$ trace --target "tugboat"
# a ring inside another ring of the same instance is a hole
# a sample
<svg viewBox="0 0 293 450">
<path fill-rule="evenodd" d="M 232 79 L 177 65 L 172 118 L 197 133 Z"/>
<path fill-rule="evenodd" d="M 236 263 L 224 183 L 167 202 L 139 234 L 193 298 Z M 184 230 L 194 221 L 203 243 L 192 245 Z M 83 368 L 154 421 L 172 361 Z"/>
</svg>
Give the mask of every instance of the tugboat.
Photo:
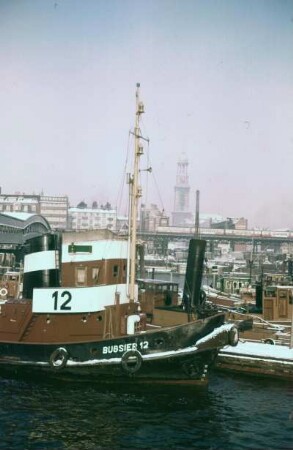
<svg viewBox="0 0 293 450">
<path fill-rule="evenodd" d="M 0 372 L 24 373 L 76 379 L 90 379 L 101 382 L 168 383 L 206 384 L 209 369 L 220 350 L 227 345 L 236 346 L 238 342 L 238 328 L 232 323 L 225 323 L 225 314 L 216 312 L 197 319 L 191 318 L 188 294 L 185 300 L 186 306 L 184 322 L 171 326 L 169 322 L 159 325 L 150 319 L 158 306 L 153 295 L 143 299 L 143 291 L 139 292 L 136 273 L 137 263 L 137 232 L 136 228 L 138 205 L 141 190 L 138 185 L 139 159 L 143 152 L 140 142 L 142 138 L 139 123 L 144 107 L 139 98 L 139 84 L 137 84 L 136 97 L 136 118 L 134 132 L 135 141 L 133 174 L 129 177 L 130 195 L 130 207 L 129 236 L 128 240 L 107 230 L 80 232 L 47 233 L 26 241 L 22 282 L 22 289 L 15 290 L 18 294 L 13 297 L 8 296 L 0 303 Z"/>
</svg>

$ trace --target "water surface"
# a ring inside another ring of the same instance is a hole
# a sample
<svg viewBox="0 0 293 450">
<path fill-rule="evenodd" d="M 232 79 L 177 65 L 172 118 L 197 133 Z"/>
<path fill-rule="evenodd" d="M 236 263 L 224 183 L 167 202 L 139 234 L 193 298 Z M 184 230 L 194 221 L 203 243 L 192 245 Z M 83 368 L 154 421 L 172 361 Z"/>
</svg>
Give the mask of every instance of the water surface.
<svg viewBox="0 0 293 450">
<path fill-rule="evenodd" d="M 136 388 L 129 386 L 102 386 L 98 384 L 75 383 L 40 380 L 15 380 L 0 378 L 0 449 L 165 449 L 169 448 L 182 449 L 293 449 L 293 383 L 214 373 L 211 377 L 209 387 L 204 389 L 190 388 L 148 386 Z"/>
</svg>

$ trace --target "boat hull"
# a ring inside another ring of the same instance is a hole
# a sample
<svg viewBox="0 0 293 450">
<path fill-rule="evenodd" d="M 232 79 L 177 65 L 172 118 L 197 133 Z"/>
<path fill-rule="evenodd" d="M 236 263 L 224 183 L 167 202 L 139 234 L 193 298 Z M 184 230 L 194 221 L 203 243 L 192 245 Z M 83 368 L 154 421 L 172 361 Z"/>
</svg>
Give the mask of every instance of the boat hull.
<svg viewBox="0 0 293 450">
<path fill-rule="evenodd" d="M 56 377 L 71 376 L 77 378 L 92 378 L 98 381 L 108 381 L 121 379 L 134 381 L 151 380 L 156 380 L 164 382 L 206 381 L 208 371 L 217 356 L 219 349 L 226 345 L 236 344 L 235 327 L 225 324 L 223 314 L 211 318 L 161 330 L 155 330 L 118 338 L 76 343 L 66 343 L 62 342 L 53 344 L 33 343 L 18 343 L 8 342 L 0 344 L 0 373 L 10 371 L 17 373 L 24 372 L 50 374 Z"/>
</svg>

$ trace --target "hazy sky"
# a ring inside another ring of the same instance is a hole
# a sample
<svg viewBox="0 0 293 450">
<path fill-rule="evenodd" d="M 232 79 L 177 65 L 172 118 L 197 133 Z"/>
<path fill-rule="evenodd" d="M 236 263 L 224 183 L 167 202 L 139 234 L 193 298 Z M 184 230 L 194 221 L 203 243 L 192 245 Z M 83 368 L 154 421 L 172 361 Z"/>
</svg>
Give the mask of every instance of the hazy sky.
<svg viewBox="0 0 293 450">
<path fill-rule="evenodd" d="M 28 194 L 43 192 L 47 195 L 68 195 L 72 206 L 84 199 L 88 204 L 95 200 L 120 206 L 121 185 L 129 142 L 128 134 L 134 123 L 136 82 L 141 82 L 141 97 L 145 104 L 146 113 L 143 118 L 142 130 L 150 140 L 149 154 L 153 172 L 148 181 L 147 200 L 172 212 L 178 158 L 184 151 L 188 160 L 191 191 L 191 209 L 195 210 L 195 190 L 200 190 L 200 212 L 248 218 L 250 227 L 293 228 L 293 0 L 0 0 L 0 111 L 1 181 L 2 193 L 12 194 L 18 191 Z"/>
</svg>

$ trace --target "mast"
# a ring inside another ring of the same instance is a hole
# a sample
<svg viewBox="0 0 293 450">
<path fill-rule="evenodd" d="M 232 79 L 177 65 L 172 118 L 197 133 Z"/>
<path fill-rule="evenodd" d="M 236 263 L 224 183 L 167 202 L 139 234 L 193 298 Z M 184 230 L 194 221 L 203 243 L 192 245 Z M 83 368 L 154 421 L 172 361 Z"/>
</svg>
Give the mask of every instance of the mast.
<svg viewBox="0 0 293 450">
<path fill-rule="evenodd" d="M 137 82 L 136 89 L 136 115 L 134 133 L 135 140 L 134 149 L 134 164 L 133 175 L 129 178 L 130 188 L 130 252 L 129 295 L 130 302 L 135 302 L 135 290 L 136 268 L 136 252 L 137 230 L 137 222 L 138 202 L 141 195 L 141 189 L 138 183 L 140 157 L 143 153 L 143 147 L 140 141 L 141 138 L 139 125 L 140 121 L 140 116 L 144 111 L 144 105 L 139 99 L 139 92 L 140 84 Z"/>
</svg>

